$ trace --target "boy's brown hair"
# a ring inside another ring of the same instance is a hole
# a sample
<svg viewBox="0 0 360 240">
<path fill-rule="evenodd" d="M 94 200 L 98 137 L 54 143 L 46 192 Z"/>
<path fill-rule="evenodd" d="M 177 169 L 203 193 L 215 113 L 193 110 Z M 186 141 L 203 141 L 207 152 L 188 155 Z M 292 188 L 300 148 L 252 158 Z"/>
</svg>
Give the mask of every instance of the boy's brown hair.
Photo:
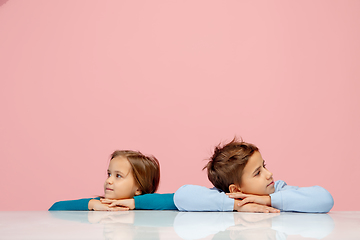
<svg viewBox="0 0 360 240">
<path fill-rule="evenodd" d="M 254 152 L 259 151 L 255 145 L 245 142 L 241 139 L 240 141 L 235 137 L 231 142 L 223 146 L 219 145 L 215 147 L 214 153 L 207 164 L 202 170 L 207 169 L 208 178 L 216 188 L 220 189 L 225 192 L 229 194 L 229 186 L 232 184 L 241 185 L 242 172 L 249 159 L 253 154 Z"/>
<path fill-rule="evenodd" d="M 159 184 L 160 178 L 160 168 L 159 161 L 153 156 L 147 156 L 138 151 L 124 150 L 115 150 L 111 155 L 111 160 L 114 158 L 119 156 L 124 157 L 128 160 L 131 166 L 134 178 L 140 189 L 142 194 L 152 193 L 156 192 Z"/>
</svg>

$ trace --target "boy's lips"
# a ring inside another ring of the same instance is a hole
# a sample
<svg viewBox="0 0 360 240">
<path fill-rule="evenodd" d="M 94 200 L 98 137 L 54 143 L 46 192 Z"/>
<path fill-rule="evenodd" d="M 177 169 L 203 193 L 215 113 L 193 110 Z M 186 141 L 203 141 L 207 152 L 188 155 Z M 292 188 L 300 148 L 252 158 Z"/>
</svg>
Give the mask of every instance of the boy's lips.
<svg viewBox="0 0 360 240">
<path fill-rule="evenodd" d="M 273 181 L 267 185 L 267 187 L 273 185 L 274 183 L 274 181 Z"/>
<path fill-rule="evenodd" d="M 106 191 L 113 191 L 113 189 L 107 188 L 106 187 Z"/>
</svg>

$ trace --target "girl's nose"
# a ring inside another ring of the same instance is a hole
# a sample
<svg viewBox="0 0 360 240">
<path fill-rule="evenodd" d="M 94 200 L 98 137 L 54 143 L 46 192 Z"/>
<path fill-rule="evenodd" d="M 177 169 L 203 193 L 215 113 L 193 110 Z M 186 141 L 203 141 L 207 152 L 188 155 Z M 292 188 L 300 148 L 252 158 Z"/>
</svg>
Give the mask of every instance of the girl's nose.
<svg viewBox="0 0 360 240">
<path fill-rule="evenodd" d="M 106 183 L 111 185 L 113 182 L 111 177 L 109 177 L 106 179 Z"/>
</svg>

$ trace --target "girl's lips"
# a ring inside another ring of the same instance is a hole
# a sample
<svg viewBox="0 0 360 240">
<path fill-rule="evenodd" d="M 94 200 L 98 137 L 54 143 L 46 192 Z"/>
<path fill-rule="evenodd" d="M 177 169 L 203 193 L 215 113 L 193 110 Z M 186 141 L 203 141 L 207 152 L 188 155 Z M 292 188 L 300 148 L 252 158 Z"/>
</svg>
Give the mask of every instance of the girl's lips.
<svg viewBox="0 0 360 240">
<path fill-rule="evenodd" d="M 113 189 L 107 188 L 106 187 L 106 191 L 113 191 Z"/>
</svg>

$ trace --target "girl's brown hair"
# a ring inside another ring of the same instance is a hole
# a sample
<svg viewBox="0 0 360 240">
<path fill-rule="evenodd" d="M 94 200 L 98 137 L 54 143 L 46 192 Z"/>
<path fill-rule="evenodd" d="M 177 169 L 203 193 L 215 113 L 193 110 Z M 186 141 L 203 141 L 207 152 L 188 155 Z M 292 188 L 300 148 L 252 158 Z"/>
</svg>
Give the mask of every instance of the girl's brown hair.
<svg viewBox="0 0 360 240">
<path fill-rule="evenodd" d="M 133 175 L 136 182 L 141 190 L 142 194 L 152 193 L 156 192 L 159 184 L 160 178 L 160 168 L 159 161 L 153 156 L 147 156 L 138 151 L 124 150 L 115 150 L 111 155 L 111 160 L 116 157 L 125 157 L 129 162 L 131 166 Z"/>
<path fill-rule="evenodd" d="M 215 147 L 214 153 L 207 164 L 203 169 L 207 169 L 208 178 L 213 184 L 217 188 L 227 193 L 229 192 L 229 186 L 232 184 L 241 185 L 242 172 L 249 159 L 255 151 L 259 151 L 255 145 L 242 141 L 242 138 L 239 142 L 235 137 L 231 142 L 223 146 L 219 145 Z"/>
</svg>

